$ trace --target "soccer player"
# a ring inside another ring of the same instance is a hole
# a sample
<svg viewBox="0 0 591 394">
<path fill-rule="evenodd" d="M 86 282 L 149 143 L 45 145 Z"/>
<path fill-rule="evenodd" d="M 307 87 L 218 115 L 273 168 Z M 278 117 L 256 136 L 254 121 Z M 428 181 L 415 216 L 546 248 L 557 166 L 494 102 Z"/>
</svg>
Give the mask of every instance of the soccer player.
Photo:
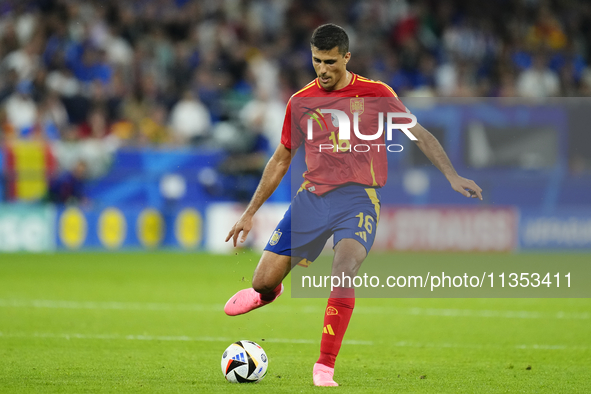
<svg viewBox="0 0 591 394">
<path fill-rule="evenodd" d="M 305 180 L 268 243 L 254 272 L 251 288 L 241 290 L 229 299 L 224 309 L 227 315 L 233 316 L 243 314 L 272 302 L 283 293 L 282 281 L 295 264 L 316 259 L 330 236 L 334 236 L 334 256 L 331 275 L 354 277 L 372 246 L 375 236 L 375 227 L 379 218 L 379 188 L 385 184 L 387 176 L 387 162 L 385 148 L 361 154 L 336 148 L 331 152 L 322 151 L 312 144 L 322 139 L 329 142 L 328 129 L 314 135 L 312 140 L 306 139 L 299 127 L 292 131 L 292 111 L 296 111 L 294 102 L 306 98 L 313 100 L 319 97 L 354 99 L 381 97 L 395 103 L 395 113 L 408 112 L 393 90 L 385 84 L 367 79 L 346 70 L 350 57 L 348 36 L 342 28 L 333 24 L 325 24 L 315 29 L 311 41 L 312 59 L 317 78 L 292 96 L 287 105 L 281 141 L 266 167 L 257 189 L 245 211 L 229 232 L 225 241 L 244 242 L 253 225 L 253 216 L 275 190 L 288 170 L 293 156 L 300 145 L 305 144 L 307 170 L 304 175 Z M 335 362 L 354 307 L 354 287 L 337 287 L 331 291 L 324 317 L 324 330 L 322 335 L 319 358 L 313 368 L 313 381 L 315 386 L 339 386 L 333 379 Z M 482 198 L 481 189 L 476 183 L 457 174 L 439 142 L 421 125 L 417 124 L 409 130 L 417 139 L 416 144 L 445 176 L 453 189 L 467 197 Z M 370 223 L 364 237 L 359 236 L 360 213 Z"/>
</svg>

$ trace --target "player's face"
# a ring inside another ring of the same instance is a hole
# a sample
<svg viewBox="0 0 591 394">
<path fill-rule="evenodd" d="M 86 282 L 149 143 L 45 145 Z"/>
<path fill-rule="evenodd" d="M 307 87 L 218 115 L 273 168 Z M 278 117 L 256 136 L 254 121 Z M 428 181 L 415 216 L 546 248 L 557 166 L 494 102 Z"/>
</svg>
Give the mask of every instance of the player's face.
<svg viewBox="0 0 591 394">
<path fill-rule="evenodd" d="M 335 47 L 328 51 L 319 50 L 319 49 L 313 46 L 312 49 L 312 56 L 313 64 L 321 86 L 327 90 L 335 90 L 346 86 L 346 75 L 347 77 L 346 65 L 351 56 L 350 52 L 346 53 L 344 56 L 339 53 L 338 47 Z"/>
</svg>

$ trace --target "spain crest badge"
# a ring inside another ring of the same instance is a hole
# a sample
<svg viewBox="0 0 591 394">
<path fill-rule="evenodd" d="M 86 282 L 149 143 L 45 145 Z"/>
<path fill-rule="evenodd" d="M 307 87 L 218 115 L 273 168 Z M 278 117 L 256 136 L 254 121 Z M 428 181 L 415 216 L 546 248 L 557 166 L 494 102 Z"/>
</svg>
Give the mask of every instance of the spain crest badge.
<svg viewBox="0 0 591 394">
<path fill-rule="evenodd" d="M 360 116 L 364 111 L 364 98 L 362 97 L 360 98 L 351 98 L 350 101 L 350 110 L 351 114 L 358 113 Z"/>
<path fill-rule="evenodd" d="M 269 243 L 272 246 L 276 245 L 279 241 L 280 238 L 282 234 L 283 233 L 278 230 L 276 230 L 272 235 L 270 240 Z"/>
</svg>

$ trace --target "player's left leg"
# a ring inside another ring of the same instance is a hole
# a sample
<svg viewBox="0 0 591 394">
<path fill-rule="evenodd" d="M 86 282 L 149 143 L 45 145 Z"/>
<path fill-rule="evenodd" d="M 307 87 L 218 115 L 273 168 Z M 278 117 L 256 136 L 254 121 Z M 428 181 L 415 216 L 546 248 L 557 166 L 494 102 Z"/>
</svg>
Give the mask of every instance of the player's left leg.
<svg viewBox="0 0 591 394">
<path fill-rule="evenodd" d="M 325 313 L 320 356 L 314 367 L 314 384 L 322 386 L 337 386 L 333 379 L 335 360 L 339 351 L 352 314 L 355 303 L 355 293 L 352 282 L 374 242 L 380 209 L 380 195 L 378 190 L 353 185 L 339 188 L 331 195 L 330 204 L 331 217 L 329 219 L 334 232 L 335 252 L 332 268 L 332 276 L 342 278 L 341 287 L 334 288 L 330 295 Z M 347 277 L 352 278 L 348 282 Z"/>
<path fill-rule="evenodd" d="M 334 288 L 330 295 L 325 312 L 323 332 L 321 342 L 320 356 L 313 370 L 313 381 L 316 386 L 339 386 L 333 379 L 335 362 L 352 314 L 355 303 L 355 296 L 354 289 L 350 287 L 340 287 Z M 359 241 L 344 237 L 335 247 L 335 252 L 332 269 L 332 275 L 339 277 L 355 277 L 367 254 L 365 247 Z"/>
</svg>

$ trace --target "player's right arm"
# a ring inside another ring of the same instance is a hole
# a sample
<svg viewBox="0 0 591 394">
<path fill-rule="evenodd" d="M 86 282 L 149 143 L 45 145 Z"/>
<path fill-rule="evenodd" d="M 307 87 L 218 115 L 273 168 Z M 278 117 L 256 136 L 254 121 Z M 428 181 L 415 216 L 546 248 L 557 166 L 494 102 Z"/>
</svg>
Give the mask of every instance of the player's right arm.
<svg viewBox="0 0 591 394">
<path fill-rule="evenodd" d="M 280 143 L 273 155 L 265 167 L 261 180 L 251 200 L 242 216 L 234 225 L 227 236 L 226 243 L 232 238 L 234 247 L 236 247 L 238 238 L 242 232 L 240 239 L 241 243 L 245 242 L 248 234 L 252 228 L 253 220 L 253 216 L 276 189 L 288 170 L 292 159 L 292 150 Z"/>
<path fill-rule="evenodd" d="M 411 133 L 417 138 L 416 144 L 421 150 L 430 160 L 444 175 L 448 180 L 452 188 L 467 197 L 478 198 L 483 201 L 482 194 L 482 189 L 473 181 L 465 178 L 458 175 L 442 146 L 434 136 L 418 123 L 417 125 L 410 129 Z"/>
</svg>

